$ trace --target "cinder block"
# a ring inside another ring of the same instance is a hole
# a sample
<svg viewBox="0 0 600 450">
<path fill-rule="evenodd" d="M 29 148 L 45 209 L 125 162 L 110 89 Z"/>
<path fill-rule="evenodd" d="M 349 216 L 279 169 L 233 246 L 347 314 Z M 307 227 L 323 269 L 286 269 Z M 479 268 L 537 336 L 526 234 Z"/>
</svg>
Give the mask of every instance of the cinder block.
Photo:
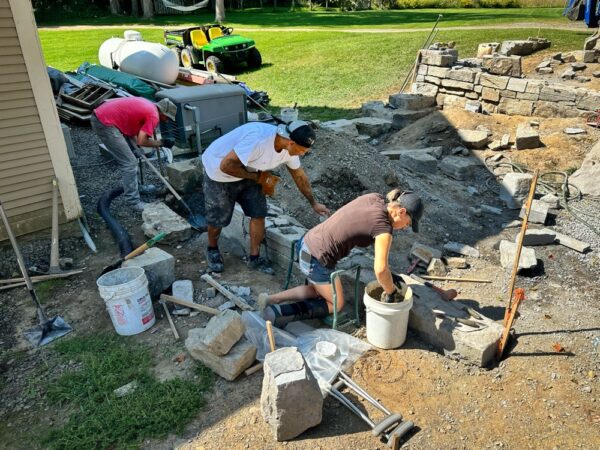
<svg viewBox="0 0 600 450">
<path fill-rule="evenodd" d="M 545 224 L 546 219 L 548 214 L 549 206 L 548 204 L 539 200 L 533 200 L 532 203 L 528 219 L 528 222 L 533 223 Z M 523 206 L 520 212 L 519 218 L 525 218 L 525 206 Z"/>
<path fill-rule="evenodd" d="M 141 267 L 146 271 L 150 271 L 156 275 L 160 288 L 161 292 L 167 289 L 175 281 L 175 258 L 165 251 L 157 247 L 148 248 L 143 254 L 129 260 L 123 262 L 122 267 Z"/>
</svg>

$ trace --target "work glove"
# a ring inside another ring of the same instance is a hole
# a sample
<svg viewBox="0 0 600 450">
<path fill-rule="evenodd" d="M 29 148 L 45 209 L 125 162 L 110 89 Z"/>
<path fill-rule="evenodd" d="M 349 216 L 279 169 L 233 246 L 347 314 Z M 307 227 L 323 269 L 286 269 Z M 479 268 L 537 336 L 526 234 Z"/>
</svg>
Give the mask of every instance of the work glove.
<svg viewBox="0 0 600 450">
<path fill-rule="evenodd" d="M 260 172 L 257 182 L 262 188 L 262 193 L 267 196 L 273 196 L 275 192 L 275 188 L 277 184 L 280 180 L 280 177 L 274 175 L 269 172 Z"/>
<path fill-rule="evenodd" d="M 170 149 L 174 146 L 175 142 L 176 141 L 172 138 L 166 137 L 162 139 L 162 143 L 163 147 Z"/>
<path fill-rule="evenodd" d="M 381 302 L 384 303 L 399 303 L 403 301 L 403 296 L 399 288 L 395 286 L 393 292 L 389 294 L 385 292 L 382 293 L 381 298 Z"/>
</svg>

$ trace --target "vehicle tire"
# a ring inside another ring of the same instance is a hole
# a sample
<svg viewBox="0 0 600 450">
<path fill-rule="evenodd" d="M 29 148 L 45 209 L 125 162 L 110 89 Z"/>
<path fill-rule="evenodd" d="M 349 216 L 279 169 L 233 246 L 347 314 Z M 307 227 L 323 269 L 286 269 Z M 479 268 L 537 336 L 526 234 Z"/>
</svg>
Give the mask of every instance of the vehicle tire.
<svg viewBox="0 0 600 450">
<path fill-rule="evenodd" d="M 193 61 L 191 51 L 187 48 L 182 48 L 180 52 L 180 62 L 182 67 L 187 68 L 192 68 L 193 64 Z"/>
<path fill-rule="evenodd" d="M 262 62 L 262 58 L 260 52 L 255 47 L 250 50 L 248 55 L 247 62 L 249 68 L 258 68 L 261 66 Z"/>
<path fill-rule="evenodd" d="M 205 67 L 208 72 L 213 72 L 222 73 L 224 70 L 224 65 L 223 63 L 218 57 L 214 56 L 209 56 L 208 58 L 207 56 L 205 63 Z"/>
</svg>

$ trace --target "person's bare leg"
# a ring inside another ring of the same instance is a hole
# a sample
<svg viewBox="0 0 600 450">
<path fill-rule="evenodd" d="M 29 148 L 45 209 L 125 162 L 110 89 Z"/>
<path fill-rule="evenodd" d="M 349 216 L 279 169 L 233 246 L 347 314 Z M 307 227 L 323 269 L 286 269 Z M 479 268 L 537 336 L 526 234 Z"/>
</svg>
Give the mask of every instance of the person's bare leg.
<svg viewBox="0 0 600 450">
<path fill-rule="evenodd" d="M 208 239 L 208 247 L 213 247 L 213 248 L 218 246 L 218 242 L 221 232 L 221 228 L 218 228 L 208 225 L 207 229 Z"/>
<path fill-rule="evenodd" d="M 260 245 L 264 238 L 265 234 L 265 218 L 251 218 L 249 226 L 250 240 L 250 256 L 258 256 L 260 252 Z"/>
<path fill-rule="evenodd" d="M 324 285 L 322 284 L 320 285 L 313 285 L 314 288 L 319 296 L 323 297 L 328 304 L 329 312 L 333 314 L 333 289 L 331 284 Z M 342 311 L 344 304 L 344 298 L 341 280 L 340 278 L 336 278 L 337 308 L 338 312 Z"/>
<path fill-rule="evenodd" d="M 317 297 L 318 294 L 313 284 L 303 285 L 299 286 L 268 296 L 267 300 L 267 304 L 278 304 L 286 302 L 292 302 L 301 301 Z"/>
</svg>

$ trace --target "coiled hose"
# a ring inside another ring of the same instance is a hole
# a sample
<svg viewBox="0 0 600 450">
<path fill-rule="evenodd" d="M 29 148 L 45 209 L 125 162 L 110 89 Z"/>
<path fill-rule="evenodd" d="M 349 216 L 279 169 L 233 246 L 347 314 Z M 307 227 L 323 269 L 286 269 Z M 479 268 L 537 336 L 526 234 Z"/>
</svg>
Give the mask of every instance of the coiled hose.
<svg viewBox="0 0 600 450">
<path fill-rule="evenodd" d="M 104 192 L 100 198 L 97 205 L 97 211 L 106 223 L 113 236 L 117 242 L 120 251 L 121 257 L 127 256 L 134 249 L 129 235 L 123 227 L 110 213 L 110 205 L 113 200 L 124 192 L 123 186 Z"/>
</svg>

